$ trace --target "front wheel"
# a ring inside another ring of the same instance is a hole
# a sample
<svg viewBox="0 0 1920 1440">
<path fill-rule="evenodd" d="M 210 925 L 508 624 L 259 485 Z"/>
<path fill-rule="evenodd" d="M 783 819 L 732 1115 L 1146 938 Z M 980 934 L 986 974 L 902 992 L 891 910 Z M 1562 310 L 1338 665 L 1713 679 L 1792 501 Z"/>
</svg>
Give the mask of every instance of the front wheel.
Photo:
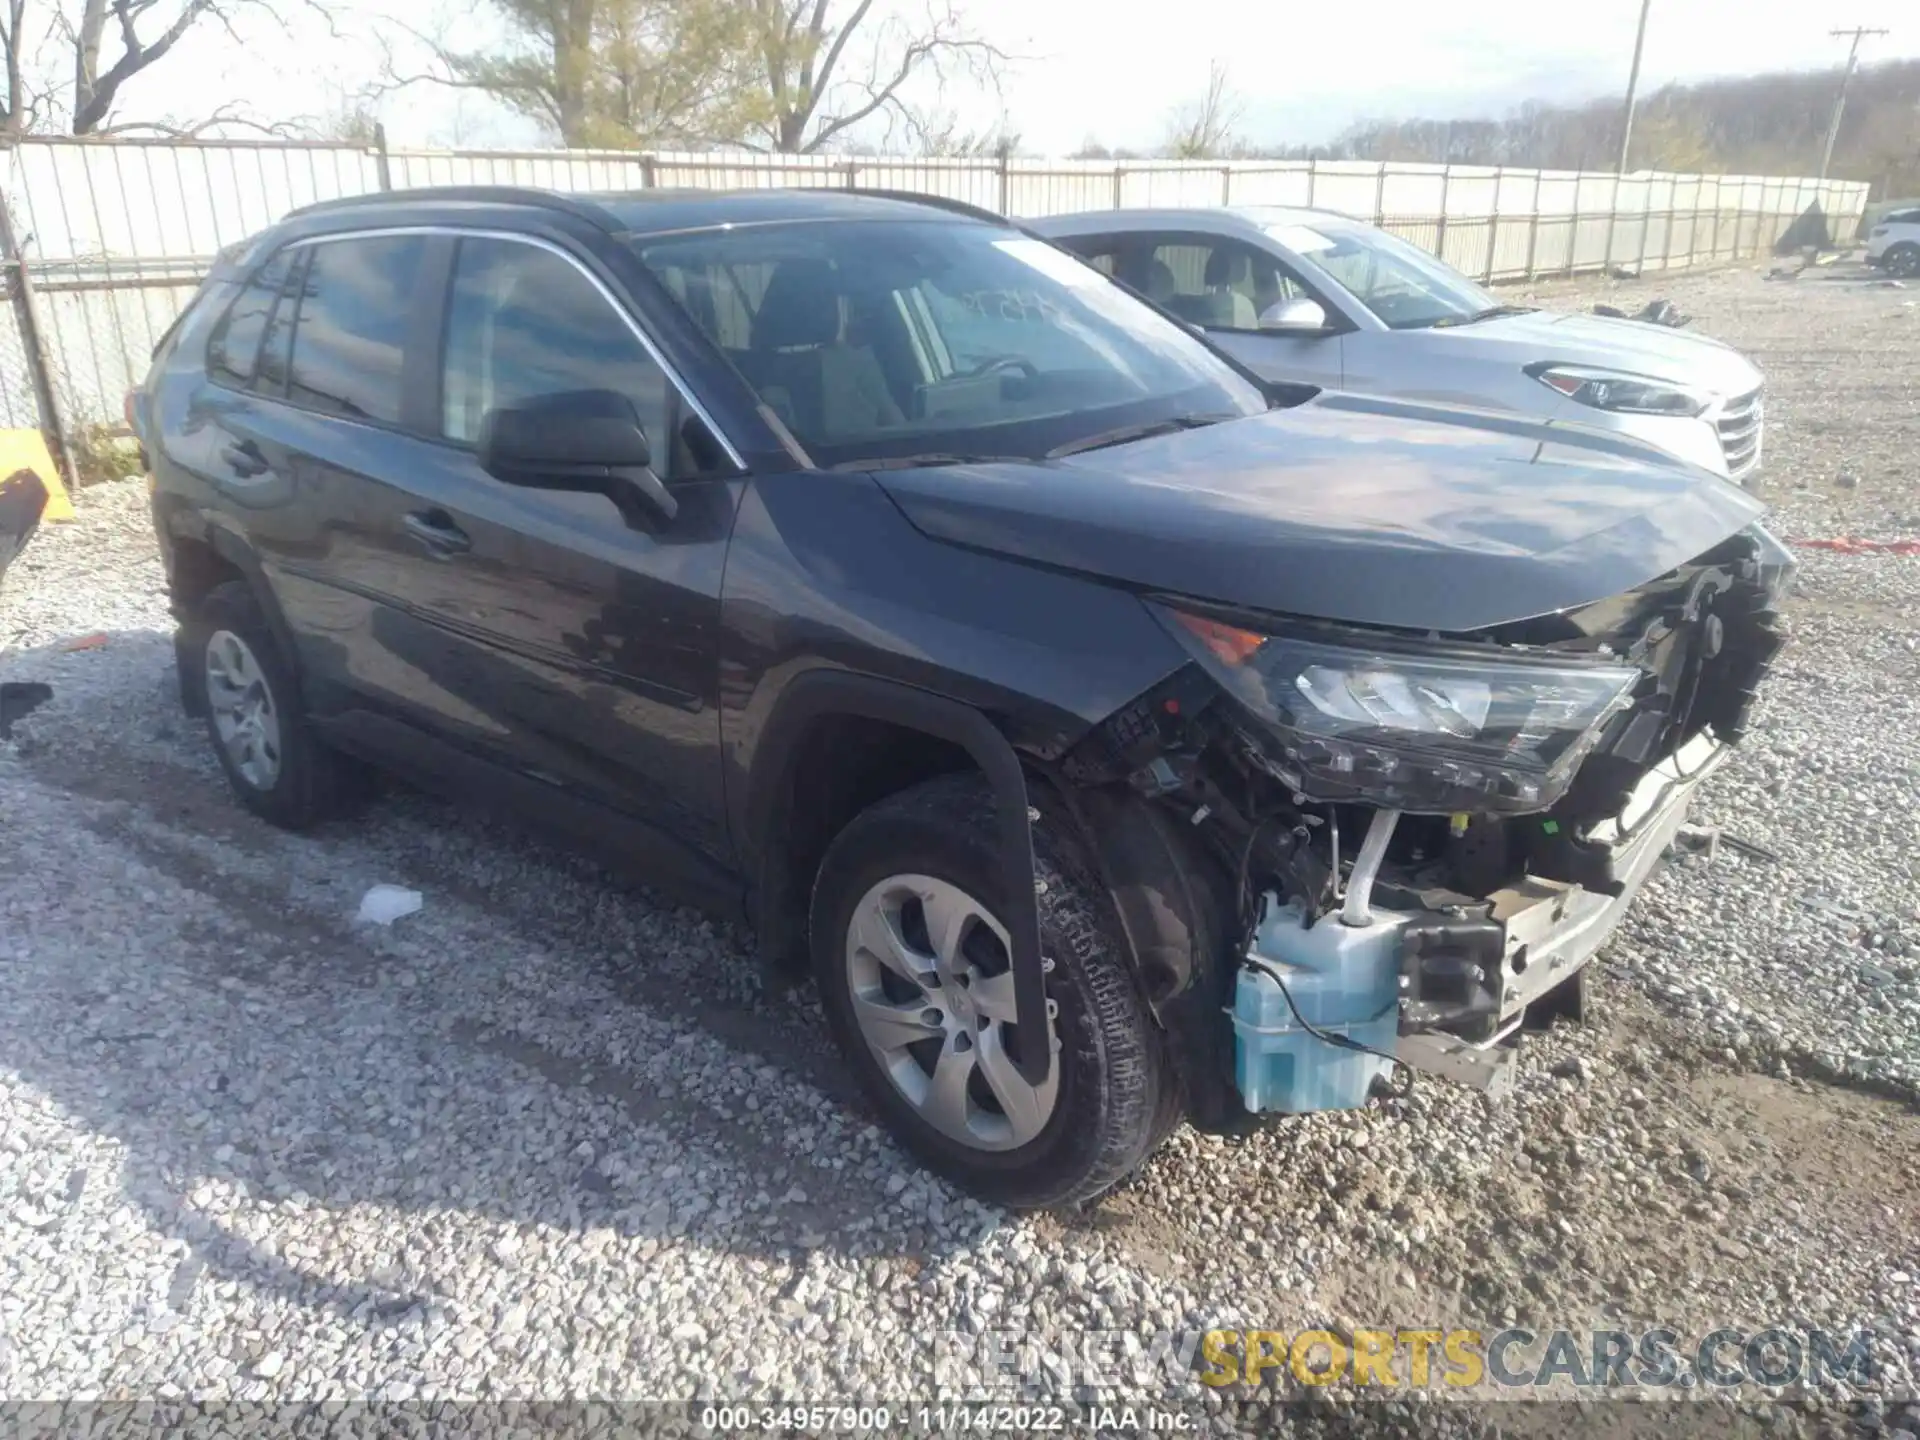
<svg viewBox="0 0 1920 1440">
<path fill-rule="evenodd" d="M 1920 244 L 1907 243 L 1903 242 L 1890 248 L 1883 257 L 1881 263 L 1884 269 L 1891 275 L 1906 278 L 1920 276 Z"/>
<path fill-rule="evenodd" d="M 1106 895 L 1044 818 L 1035 828 L 1036 882 L 1049 1002 L 1046 1034 L 1016 1022 L 993 800 L 983 779 L 969 774 L 938 779 L 882 800 L 858 816 L 831 845 L 815 884 L 811 923 L 813 962 L 829 1022 L 850 1067 L 901 1143 L 940 1175 L 983 1199 L 1019 1208 L 1046 1208 L 1094 1199 L 1137 1170 L 1163 1135 L 1157 1120 L 1170 1079 L 1160 1040 L 1128 965 Z M 1050 1047 L 1054 1064 L 1038 1086 L 1024 1080 L 1016 1062 L 1033 1044 Z"/>
</svg>

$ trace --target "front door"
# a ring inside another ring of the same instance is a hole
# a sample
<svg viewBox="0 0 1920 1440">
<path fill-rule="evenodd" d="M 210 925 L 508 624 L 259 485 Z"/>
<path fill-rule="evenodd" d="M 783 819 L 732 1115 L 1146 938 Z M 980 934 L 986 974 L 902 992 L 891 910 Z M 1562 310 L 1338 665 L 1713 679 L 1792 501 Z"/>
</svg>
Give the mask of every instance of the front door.
<svg viewBox="0 0 1920 1440">
<path fill-rule="evenodd" d="M 435 678 L 459 711 L 444 718 L 456 728 L 472 712 L 484 713 L 495 732 L 482 738 L 528 774 L 635 814 L 712 860 L 727 861 L 717 704 L 719 599 L 725 552 L 743 479 L 703 463 L 705 432 L 687 425 L 680 396 L 622 308 L 566 253 L 532 240 L 467 235 L 458 241 L 444 320 L 437 438 L 421 445 L 412 489 L 418 501 L 403 522 L 417 557 L 408 598 L 413 615 L 465 643 L 457 664 Z M 649 529 L 633 528 L 605 497 L 504 485 L 481 469 L 474 448 L 490 410 L 556 402 L 584 391 L 613 391 L 628 400 L 653 446 L 656 470 L 678 501 L 678 515 Z"/>
</svg>

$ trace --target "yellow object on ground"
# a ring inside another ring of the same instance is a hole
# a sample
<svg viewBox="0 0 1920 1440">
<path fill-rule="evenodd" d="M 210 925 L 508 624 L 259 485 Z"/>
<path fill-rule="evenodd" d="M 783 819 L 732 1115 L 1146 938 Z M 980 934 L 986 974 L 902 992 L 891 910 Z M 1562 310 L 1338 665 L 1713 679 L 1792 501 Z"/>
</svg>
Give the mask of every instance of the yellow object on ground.
<svg viewBox="0 0 1920 1440">
<path fill-rule="evenodd" d="M 43 434 L 37 429 L 0 429 L 0 476 L 9 475 L 20 469 L 30 469 L 40 478 L 47 491 L 47 502 L 41 518 L 46 521 L 69 521 L 75 519 L 75 512 L 52 459 Z"/>
</svg>

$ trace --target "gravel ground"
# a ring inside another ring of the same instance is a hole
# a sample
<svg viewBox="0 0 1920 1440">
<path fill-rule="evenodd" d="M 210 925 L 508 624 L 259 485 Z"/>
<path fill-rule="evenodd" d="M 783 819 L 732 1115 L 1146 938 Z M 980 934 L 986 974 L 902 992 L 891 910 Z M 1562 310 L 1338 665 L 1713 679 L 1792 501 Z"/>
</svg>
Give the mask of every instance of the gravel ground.
<svg viewBox="0 0 1920 1440">
<path fill-rule="evenodd" d="M 923 1177 L 864 1114 L 829 1050 L 812 993 L 763 992 L 745 940 L 522 835 L 396 789 L 355 820 L 300 838 L 259 825 L 229 800 L 199 730 L 177 711 L 158 563 L 137 484 L 84 493 L 79 524 L 43 531 L 0 588 L 0 679 L 48 681 L 56 696 L 0 746 L 0 1398 L 736 1398 L 790 1402 L 929 1396 L 937 1332 L 1500 1325 L 1870 1328 L 1881 1378 L 1766 1415 L 1776 1432 L 1920 1431 L 1920 858 L 1912 815 L 1920 785 L 1920 559 L 1806 551 L 1793 628 L 1752 742 L 1711 784 L 1697 817 L 1772 854 L 1685 855 L 1654 883 L 1595 973 L 1593 1019 L 1529 1043 L 1514 1099 L 1498 1108 L 1434 1082 L 1364 1112 L 1292 1120 L 1240 1141 L 1180 1134 L 1135 1183 L 1088 1214 L 1012 1218 Z M 1920 536 L 1920 307 L 1902 290 L 1738 271 L 1622 285 L 1541 288 L 1552 304 L 1638 303 L 1661 293 L 1757 358 L 1771 380 L 1768 473 L 1778 530 L 1789 538 Z M 360 894 L 381 880 L 421 889 L 426 907 L 386 930 L 353 922 Z M 1226 1428 L 1222 1397 L 1191 1385 L 1159 1395 Z M 1481 1413 L 1427 1406 L 1416 1423 L 1484 1427 Z M 1334 1404 L 1310 1424 L 1365 1430 Z M 1554 1428 L 1578 1431 L 1594 1414 L 1554 1411 Z"/>
</svg>

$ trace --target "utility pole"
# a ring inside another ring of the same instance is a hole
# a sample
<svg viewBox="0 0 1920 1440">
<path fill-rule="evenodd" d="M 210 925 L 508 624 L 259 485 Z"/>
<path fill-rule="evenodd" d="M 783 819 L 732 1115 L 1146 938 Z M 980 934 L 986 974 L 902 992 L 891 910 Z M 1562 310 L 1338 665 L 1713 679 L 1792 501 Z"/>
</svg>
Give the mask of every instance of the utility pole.
<svg viewBox="0 0 1920 1440">
<path fill-rule="evenodd" d="M 1820 180 L 1826 179 L 1842 121 L 1849 85 L 1856 66 L 1858 52 L 1862 38 L 1869 35 L 1878 37 L 1888 35 L 1888 30 L 1856 27 L 1850 30 L 1835 29 L 1829 32 L 1832 38 L 1851 37 L 1850 48 L 1826 137 L 1818 174 Z"/>
<path fill-rule="evenodd" d="M 1624 175 L 1627 170 L 1637 88 L 1651 0 L 1642 0 L 1623 113 L 1621 149 L 1616 171 L 1616 175 Z"/>
</svg>

